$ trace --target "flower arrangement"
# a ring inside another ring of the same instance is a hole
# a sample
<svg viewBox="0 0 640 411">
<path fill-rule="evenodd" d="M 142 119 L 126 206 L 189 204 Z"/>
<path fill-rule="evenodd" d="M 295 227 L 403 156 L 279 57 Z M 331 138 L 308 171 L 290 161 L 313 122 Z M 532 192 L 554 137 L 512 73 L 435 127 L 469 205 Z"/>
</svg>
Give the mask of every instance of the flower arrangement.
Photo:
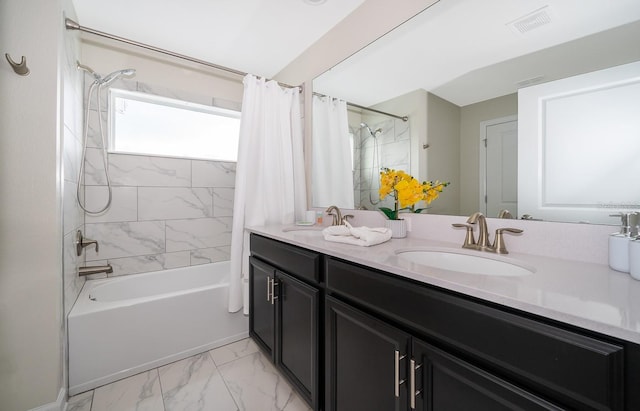
<svg viewBox="0 0 640 411">
<path fill-rule="evenodd" d="M 423 200 L 428 204 L 437 199 L 444 188 L 450 184 L 449 182 L 431 181 L 420 182 L 402 170 L 395 170 L 384 167 L 380 173 L 380 187 L 379 192 L 380 200 L 392 194 L 394 198 L 394 209 L 383 207 L 380 208 L 390 220 L 397 220 L 400 211 L 405 210 L 409 210 L 415 213 L 420 213 L 423 209 L 416 209 L 414 205 Z"/>
</svg>

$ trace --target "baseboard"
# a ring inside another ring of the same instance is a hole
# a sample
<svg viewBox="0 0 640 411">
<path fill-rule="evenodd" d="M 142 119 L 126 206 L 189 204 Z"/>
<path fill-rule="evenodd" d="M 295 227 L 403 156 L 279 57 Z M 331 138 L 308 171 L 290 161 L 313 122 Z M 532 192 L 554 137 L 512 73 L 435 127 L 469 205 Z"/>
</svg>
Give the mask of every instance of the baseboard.
<svg viewBox="0 0 640 411">
<path fill-rule="evenodd" d="M 61 387 L 58 397 L 54 403 L 50 403 L 31 409 L 30 411 L 66 411 L 66 389 Z"/>
</svg>

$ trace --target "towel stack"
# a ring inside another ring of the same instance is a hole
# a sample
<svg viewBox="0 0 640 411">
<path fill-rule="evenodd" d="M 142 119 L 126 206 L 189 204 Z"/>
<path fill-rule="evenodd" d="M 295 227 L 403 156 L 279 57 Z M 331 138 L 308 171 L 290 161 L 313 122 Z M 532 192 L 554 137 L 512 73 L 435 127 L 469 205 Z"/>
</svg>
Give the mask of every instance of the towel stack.
<svg viewBox="0 0 640 411">
<path fill-rule="evenodd" d="M 387 241 L 391 238 L 392 234 L 391 230 L 387 228 L 371 228 L 363 226 L 361 227 L 352 227 L 347 221 L 344 225 L 326 227 L 323 231 L 324 240 L 335 242 L 350 244 L 361 246 L 370 246 L 382 243 Z"/>
</svg>

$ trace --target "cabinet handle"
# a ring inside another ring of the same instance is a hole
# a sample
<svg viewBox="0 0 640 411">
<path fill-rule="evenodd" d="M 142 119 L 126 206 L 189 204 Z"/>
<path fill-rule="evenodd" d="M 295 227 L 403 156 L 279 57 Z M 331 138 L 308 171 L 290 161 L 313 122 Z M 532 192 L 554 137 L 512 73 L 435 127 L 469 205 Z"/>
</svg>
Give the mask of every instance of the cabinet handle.
<svg viewBox="0 0 640 411">
<path fill-rule="evenodd" d="M 275 277 L 271 282 L 271 304 L 273 305 L 275 304 L 275 300 L 279 298 L 278 297 L 275 293 L 275 286 L 277 286 L 280 284 L 276 281 Z"/>
<path fill-rule="evenodd" d="M 401 356 L 399 351 L 395 349 L 395 362 L 394 389 L 395 397 L 399 399 L 400 393 L 400 385 L 407 381 L 403 379 L 401 381 L 400 379 L 400 360 L 405 359 L 406 355 Z"/>
<path fill-rule="evenodd" d="M 421 368 L 422 364 L 416 365 L 415 360 L 411 358 L 410 363 L 410 372 L 409 376 L 410 380 L 410 407 L 412 410 L 416 408 L 415 404 L 416 402 L 416 396 L 421 395 L 421 390 L 416 390 L 415 386 L 416 376 L 416 370 Z"/>
<path fill-rule="evenodd" d="M 271 302 L 272 305 L 274 303 L 272 302 L 271 301 L 271 295 L 272 289 L 271 284 L 271 280 L 270 276 L 267 276 L 267 302 Z"/>
</svg>

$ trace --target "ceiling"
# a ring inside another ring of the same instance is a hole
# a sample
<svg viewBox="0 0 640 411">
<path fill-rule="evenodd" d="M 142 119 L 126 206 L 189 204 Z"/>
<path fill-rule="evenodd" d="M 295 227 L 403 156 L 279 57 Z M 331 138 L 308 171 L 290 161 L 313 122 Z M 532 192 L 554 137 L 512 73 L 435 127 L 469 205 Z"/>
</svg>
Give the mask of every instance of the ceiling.
<svg viewBox="0 0 640 411">
<path fill-rule="evenodd" d="M 584 63 L 586 59 L 604 62 L 611 57 L 620 64 L 639 59 L 640 46 L 628 46 L 640 37 L 640 23 L 631 29 L 609 35 L 612 40 L 616 35 L 625 40 L 626 47 L 612 47 L 597 39 L 594 34 L 640 20 L 640 0 L 620 0 L 612 1 L 590 0 L 442 0 L 430 8 L 314 80 L 314 91 L 368 107 L 419 89 L 427 90 L 460 106 L 515 92 L 520 81 L 538 77 L 538 81 L 547 81 L 569 75 L 573 69 L 585 70 Z M 537 11 L 544 11 L 551 22 L 522 33 L 508 24 Z M 557 46 L 571 41 L 567 50 Z M 574 71 L 574 75 L 586 71 Z"/>
<path fill-rule="evenodd" d="M 313 0 L 146 0 L 73 0 L 80 25 L 111 34 L 238 70 L 269 78 L 274 76 L 345 17 L 362 4 L 365 0 L 330 0 L 314 6 Z"/>
</svg>

